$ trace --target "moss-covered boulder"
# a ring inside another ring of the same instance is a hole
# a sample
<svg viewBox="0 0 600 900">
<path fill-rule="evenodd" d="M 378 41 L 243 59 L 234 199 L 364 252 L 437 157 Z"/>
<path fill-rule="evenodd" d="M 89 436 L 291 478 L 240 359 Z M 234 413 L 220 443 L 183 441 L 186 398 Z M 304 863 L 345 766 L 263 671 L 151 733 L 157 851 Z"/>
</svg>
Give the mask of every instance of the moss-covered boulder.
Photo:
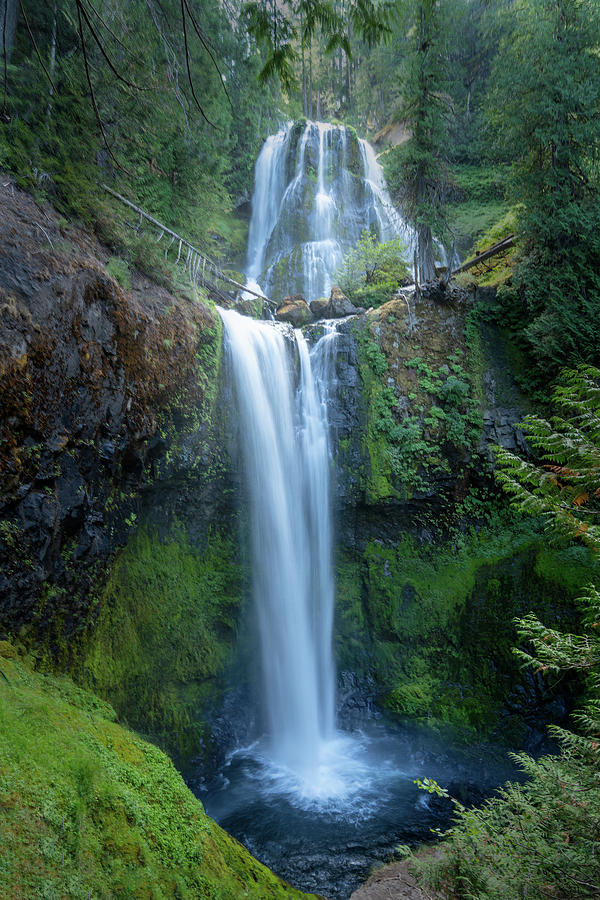
<svg viewBox="0 0 600 900">
<path fill-rule="evenodd" d="M 287 296 L 277 308 L 276 317 L 279 321 L 288 323 L 296 327 L 300 327 L 313 321 L 313 315 L 305 299 L 301 295 Z"/>
</svg>

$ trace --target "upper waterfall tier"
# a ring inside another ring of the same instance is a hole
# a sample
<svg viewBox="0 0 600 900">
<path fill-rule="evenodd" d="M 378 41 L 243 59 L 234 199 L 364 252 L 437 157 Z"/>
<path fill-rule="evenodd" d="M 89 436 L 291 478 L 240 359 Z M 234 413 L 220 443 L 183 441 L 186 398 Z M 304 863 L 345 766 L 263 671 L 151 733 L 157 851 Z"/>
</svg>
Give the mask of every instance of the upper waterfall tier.
<svg viewBox="0 0 600 900">
<path fill-rule="evenodd" d="M 248 248 L 247 277 L 259 285 L 268 296 L 279 299 L 286 294 L 300 293 L 311 301 L 329 293 L 335 271 L 342 261 L 345 252 L 357 242 L 366 228 L 374 229 L 381 240 L 387 240 L 400 235 L 410 247 L 412 234 L 390 201 L 381 169 L 371 146 L 348 127 L 318 122 L 299 122 L 289 125 L 267 139 L 257 160 Z"/>
</svg>

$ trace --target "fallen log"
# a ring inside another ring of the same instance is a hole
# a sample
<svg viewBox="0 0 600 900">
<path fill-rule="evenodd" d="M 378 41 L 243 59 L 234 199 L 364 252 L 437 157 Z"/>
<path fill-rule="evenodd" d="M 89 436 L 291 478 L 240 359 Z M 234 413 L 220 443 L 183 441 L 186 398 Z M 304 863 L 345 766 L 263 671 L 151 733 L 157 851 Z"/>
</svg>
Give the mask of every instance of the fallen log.
<svg viewBox="0 0 600 900">
<path fill-rule="evenodd" d="M 515 235 L 511 234 L 472 259 L 464 263 L 459 267 L 453 270 L 451 274 L 454 275 L 468 270 L 480 263 L 498 254 L 511 248 L 514 244 Z"/>
<path fill-rule="evenodd" d="M 210 283 L 206 277 L 206 268 L 220 281 L 230 284 L 239 290 L 264 300 L 269 298 L 241 284 L 223 273 L 218 265 L 196 248 L 184 238 L 160 222 L 138 206 L 105 184 L 101 184 L 103 189 L 124 204 L 131 208 L 140 216 L 140 220 L 144 219 L 149 222 L 160 231 L 159 242 L 164 234 L 171 236 L 171 242 L 165 250 L 165 257 L 168 250 L 174 242 L 178 242 L 178 253 L 176 263 L 180 263 L 182 247 L 187 251 L 185 264 L 189 271 L 192 282 L 196 284 L 199 277 L 200 269 L 202 269 L 202 283 L 211 288 L 214 292 L 218 292 L 218 287 Z"/>
</svg>

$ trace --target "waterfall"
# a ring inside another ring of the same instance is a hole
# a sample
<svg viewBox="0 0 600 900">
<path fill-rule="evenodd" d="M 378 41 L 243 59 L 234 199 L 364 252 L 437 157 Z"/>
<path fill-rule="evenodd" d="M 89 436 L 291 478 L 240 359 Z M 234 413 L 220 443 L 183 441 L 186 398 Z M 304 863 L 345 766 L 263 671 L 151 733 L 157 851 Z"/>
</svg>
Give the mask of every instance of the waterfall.
<svg viewBox="0 0 600 900">
<path fill-rule="evenodd" d="M 266 140 L 256 164 L 248 249 L 247 274 L 249 282 L 277 301 L 287 294 L 301 293 L 308 301 L 330 294 L 335 272 L 348 249 L 355 246 L 365 228 L 373 229 L 381 241 L 400 236 L 406 244 L 406 259 L 412 259 L 413 234 L 391 202 L 382 172 L 372 147 L 348 127 L 319 122 L 289 124 Z"/>
<path fill-rule="evenodd" d="M 267 241 L 275 226 L 279 212 L 279 207 L 285 185 L 283 183 L 284 167 L 282 160 L 284 159 L 289 130 L 285 129 L 267 138 L 256 163 L 254 176 L 253 213 L 250 225 L 248 241 L 248 277 L 255 281 L 261 273 Z"/>
<path fill-rule="evenodd" d="M 334 590 L 333 583 L 329 469 L 330 453 L 327 416 L 328 396 L 333 384 L 335 331 L 328 330 L 311 351 L 302 333 L 287 326 L 255 321 L 231 311 L 220 310 L 236 401 L 244 475 L 248 493 L 253 562 L 253 590 L 260 634 L 265 708 L 271 757 L 279 764 L 307 778 L 317 770 L 322 745 L 334 735 L 334 670 L 331 644 Z"/>
</svg>

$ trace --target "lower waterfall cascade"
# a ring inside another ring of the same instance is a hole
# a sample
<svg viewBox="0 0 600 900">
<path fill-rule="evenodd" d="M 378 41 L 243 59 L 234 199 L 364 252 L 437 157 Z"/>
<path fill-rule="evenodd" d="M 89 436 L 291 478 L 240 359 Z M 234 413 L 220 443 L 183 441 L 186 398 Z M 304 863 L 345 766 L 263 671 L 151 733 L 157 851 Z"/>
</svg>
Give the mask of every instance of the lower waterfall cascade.
<svg viewBox="0 0 600 900">
<path fill-rule="evenodd" d="M 273 323 L 257 322 L 234 311 L 221 310 L 225 340 L 237 402 L 241 450 L 249 499 L 253 568 L 253 591 L 260 632 L 265 710 L 273 758 L 290 769 L 313 778 L 321 748 L 334 734 L 334 672 L 331 646 L 334 597 L 329 473 L 330 461 L 327 415 L 328 389 L 333 380 L 335 330 L 327 329 L 311 352 L 302 333 Z M 294 353 L 299 360 L 299 379 L 295 385 Z"/>
<path fill-rule="evenodd" d="M 196 789 L 208 813 L 274 871 L 298 887 L 345 900 L 375 862 L 387 858 L 398 844 L 426 841 L 432 828 L 448 824 L 451 803 L 425 795 L 415 787 L 415 779 L 432 777 L 458 789 L 463 797 L 481 797 L 514 771 L 492 749 L 450 750 L 444 740 L 417 726 L 399 725 L 366 715 L 357 723 L 336 723 L 335 672 L 332 649 L 334 601 L 332 505 L 330 478 L 332 461 L 329 433 L 329 409 L 336 396 L 336 331 L 333 323 L 321 322 L 312 346 L 301 332 L 281 323 L 254 320 L 231 310 L 220 310 L 225 352 L 234 401 L 236 430 L 246 489 L 252 561 L 252 591 L 259 632 L 262 669 L 260 729 L 242 745 L 231 747 L 221 770 L 206 783 L 201 775 Z"/>
</svg>

